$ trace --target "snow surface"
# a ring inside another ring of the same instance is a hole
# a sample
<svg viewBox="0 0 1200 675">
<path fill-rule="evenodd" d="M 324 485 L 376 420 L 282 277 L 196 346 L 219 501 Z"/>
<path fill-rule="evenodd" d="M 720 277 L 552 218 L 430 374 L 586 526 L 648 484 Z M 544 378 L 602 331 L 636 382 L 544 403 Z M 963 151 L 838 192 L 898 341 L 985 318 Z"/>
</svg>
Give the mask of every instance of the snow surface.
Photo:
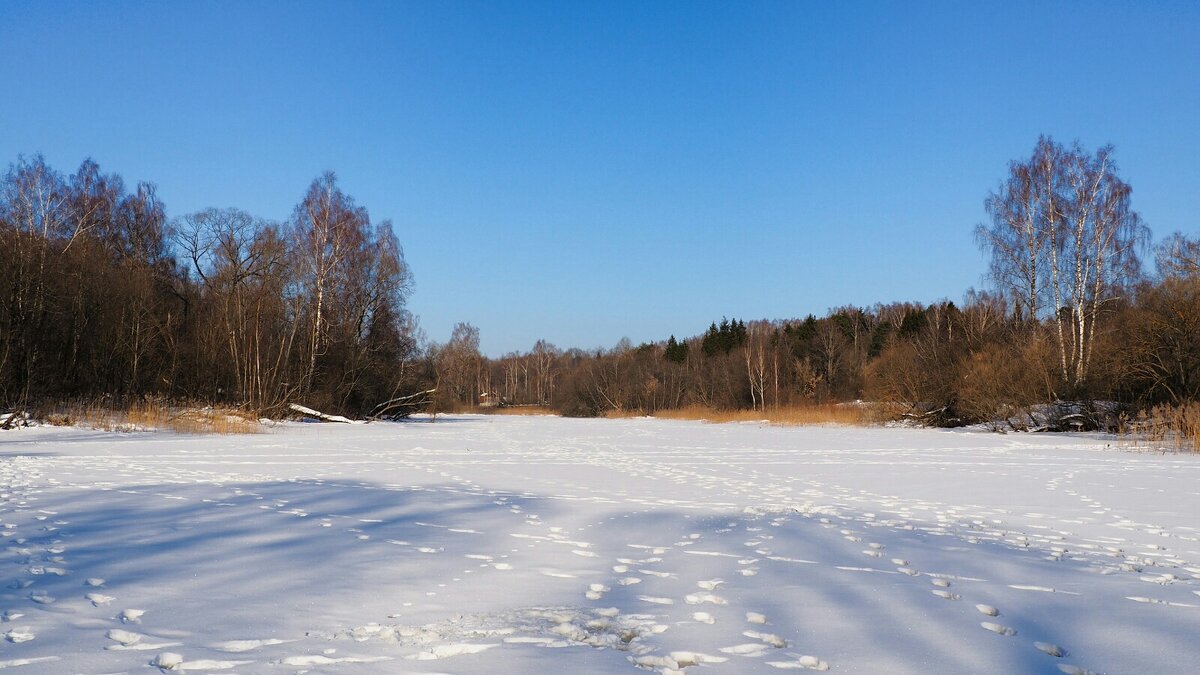
<svg viewBox="0 0 1200 675">
<path fill-rule="evenodd" d="M 287 424 L 256 436 L 196 436 L 35 428 L 0 433 L 0 668 L 22 673 L 201 672 L 232 673 L 479 673 L 679 671 L 741 673 L 818 670 L 864 673 L 1111 673 L 1192 672 L 1200 654 L 1200 466 L 1196 457 L 1129 454 L 1096 437 L 896 429 L 790 428 L 649 420 L 575 420 L 546 417 L 463 416 L 394 424 L 346 425 Z"/>
</svg>

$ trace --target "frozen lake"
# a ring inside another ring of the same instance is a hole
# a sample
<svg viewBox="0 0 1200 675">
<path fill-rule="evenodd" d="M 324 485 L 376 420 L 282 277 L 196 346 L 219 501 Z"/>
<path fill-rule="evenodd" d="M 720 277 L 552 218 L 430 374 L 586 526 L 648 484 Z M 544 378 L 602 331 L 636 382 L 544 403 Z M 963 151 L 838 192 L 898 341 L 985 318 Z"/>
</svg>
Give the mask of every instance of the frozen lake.
<svg viewBox="0 0 1200 675">
<path fill-rule="evenodd" d="M 152 662 L 168 672 L 271 673 L 391 673 L 668 672 L 761 673 L 812 668 L 855 673 L 1129 673 L 1194 671 L 1200 650 L 1200 464 L 1195 457 L 1133 454 L 1095 438 L 899 429 L 789 428 L 648 420 L 576 420 L 545 417 L 464 416 L 399 424 L 282 426 L 258 436 L 186 436 L 161 433 L 113 434 L 55 427 L 0 432 L 0 633 L 0 667 L 23 673 L 153 673 Z"/>
</svg>

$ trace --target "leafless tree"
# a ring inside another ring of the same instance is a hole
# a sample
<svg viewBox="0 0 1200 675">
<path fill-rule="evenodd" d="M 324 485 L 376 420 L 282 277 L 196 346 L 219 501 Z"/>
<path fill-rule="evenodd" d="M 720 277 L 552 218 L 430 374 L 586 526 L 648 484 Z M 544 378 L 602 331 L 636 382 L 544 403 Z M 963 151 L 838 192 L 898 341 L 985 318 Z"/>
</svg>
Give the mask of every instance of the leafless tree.
<svg viewBox="0 0 1200 675">
<path fill-rule="evenodd" d="M 765 409 L 765 397 L 768 359 L 767 352 L 771 347 L 770 343 L 775 328 L 765 321 L 755 321 L 747 324 L 747 335 L 742 347 L 743 354 L 749 386 L 752 409 Z"/>
<path fill-rule="evenodd" d="M 1139 269 L 1138 251 L 1149 238 L 1148 230 L 1130 204 L 1131 187 L 1117 176 L 1112 146 L 1104 146 L 1093 156 L 1076 144 L 1064 154 L 1061 168 L 1064 190 L 1061 226 L 1051 231 L 1051 278 L 1063 376 L 1069 388 L 1077 389 L 1088 375 L 1098 321 L 1104 306 L 1121 295 L 1137 277 Z"/>
<path fill-rule="evenodd" d="M 1159 276 L 1164 279 L 1172 277 L 1187 278 L 1200 278 L 1200 239 L 1189 237 L 1177 231 L 1165 239 L 1156 249 L 1156 265 Z"/>
<path fill-rule="evenodd" d="M 438 387 L 444 401 L 447 395 L 451 397 L 454 404 L 475 405 L 480 392 L 483 355 L 479 351 L 479 329 L 469 323 L 461 322 L 454 326 L 450 340 L 438 350 L 437 363 Z"/>
<path fill-rule="evenodd" d="M 535 374 L 536 396 L 536 404 L 545 405 L 553 395 L 553 367 L 559 355 L 559 350 L 551 344 L 543 340 L 538 340 L 531 353 L 533 369 Z"/>
<path fill-rule="evenodd" d="M 985 202 L 992 217 L 992 225 L 976 228 L 980 243 L 991 255 L 991 276 L 998 286 L 1013 298 L 1017 318 L 1039 319 L 1045 306 L 1055 324 L 1061 378 L 1068 391 L 1078 392 L 1088 376 L 1098 323 L 1107 304 L 1121 295 L 1139 275 L 1138 251 L 1148 239 L 1148 231 L 1130 205 L 1131 187 L 1117 176 L 1112 146 L 1102 147 L 1093 155 L 1076 143 L 1069 148 L 1041 136 L 1029 161 L 1011 163 L 1009 179 Z"/>
<path fill-rule="evenodd" d="M 324 354 L 328 343 L 330 301 L 340 281 L 348 272 L 346 262 L 363 244 L 368 220 L 364 210 L 355 206 L 352 199 L 342 192 L 332 172 L 327 172 L 312 183 L 302 201 L 295 210 L 291 228 L 297 267 L 302 276 L 307 319 L 306 362 L 300 374 L 301 390 L 312 390 L 319 357 Z"/>
<path fill-rule="evenodd" d="M 995 192 L 990 193 L 984 203 L 992 222 L 976 226 L 976 237 L 980 244 L 991 253 L 990 276 L 994 283 L 1012 298 L 1015 316 L 1019 320 L 1036 320 L 1040 315 L 1043 294 L 1041 284 L 1044 275 L 1052 222 L 1057 218 L 1055 196 L 1055 168 L 1059 163 L 1061 148 L 1046 136 L 1039 138 L 1031 160 L 1010 162 L 1008 177 Z"/>
</svg>

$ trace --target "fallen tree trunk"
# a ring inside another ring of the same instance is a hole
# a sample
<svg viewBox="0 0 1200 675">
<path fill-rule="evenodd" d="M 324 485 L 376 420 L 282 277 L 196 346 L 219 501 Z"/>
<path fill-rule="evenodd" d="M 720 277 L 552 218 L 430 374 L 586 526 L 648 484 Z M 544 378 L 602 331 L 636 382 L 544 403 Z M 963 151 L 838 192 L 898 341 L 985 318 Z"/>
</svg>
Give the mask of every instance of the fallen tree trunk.
<svg viewBox="0 0 1200 675">
<path fill-rule="evenodd" d="M 352 423 L 355 421 L 343 416 L 327 414 L 298 404 L 292 403 L 288 407 L 294 411 L 323 422 L 340 423 Z"/>
<path fill-rule="evenodd" d="M 427 390 L 389 400 L 378 405 L 369 416 L 370 419 L 394 419 L 408 416 L 430 404 L 436 389 Z"/>
<path fill-rule="evenodd" d="M 30 417 L 25 411 L 18 409 L 8 413 L 0 414 L 0 429 L 7 430 L 26 425 Z"/>
</svg>

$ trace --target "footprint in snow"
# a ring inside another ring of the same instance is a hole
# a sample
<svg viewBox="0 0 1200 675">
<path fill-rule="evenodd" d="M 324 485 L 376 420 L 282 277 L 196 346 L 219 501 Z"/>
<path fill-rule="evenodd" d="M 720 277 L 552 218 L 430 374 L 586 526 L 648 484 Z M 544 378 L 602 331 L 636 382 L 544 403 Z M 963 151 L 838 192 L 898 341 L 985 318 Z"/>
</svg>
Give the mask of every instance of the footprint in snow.
<svg viewBox="0 0 1200 675">
<path fill-rule="evenodd" d="M 97 607 L 108 604 L 116 598 L 113 596 L 106 595 L 101 593 L 88 593 L 84 596 L 93 606 Z"/>
<path fill-rule="evenodd" d="M 554 578 L 561 578 L 566 579 L 577 578 L 576 575 L 563 571 L 552 569 L 540 569 L 540 573 L 546 576 Z"/>
<path fill-rule="evenodd" d="M 111 629 L 106 634 L 107 638 L 118 643 L 104 648 L 109 651 L 141 651 L 156 650 L 179 645 L 182 643 L 176 642 L 152 643 L 144 641 L 145 635 L 119 629 Z"/>
<path fill-rule="evenodd" d="M 145 614 L 145 610 L 137 609 L 125 609 L 116 617 L 123 623 L 132 623 L 139 624 L 141 617 Z"/>
<path fill-rule="evenodd" d="M 449 644 L 437 645 L 428 650 L 404 657 L 409 660 L 434 660 L 448 658 L 464 654 L 472 654 L 479 653 L 499 645 L 496 644 L 453 643 Z"/>
<path fill-rule="evenodd" d="M 240 653 L 253 650 L 263 646 L 269 646 L 294 642 L 297 640 L 267 639 L 254 639 L 250 640 L 234 640 L 215 643 L 211 645 L 211 648 L 221 651 L 232 653 Z"/>
<path fill-rule="evenodd" d="M 696 612 L 692 615 L 694 620 L 703 623 L 711 625 L 715 623 L 714 617 L 710 614 L 706 612 Z"/>
<path fill-rule="evenodd" d="M 829 670 L 829 664 L 815 656 L 807 655 L 800 655 L 796 661 L 785 661 L 787 662 L 775 661 L 767 662 L 767 664 L 775 668 L 782 669 L 804 669 L 822 671 Z"/>
<path fill-rule="evenodd" d="M 976 604 L 975 607 L 979 612 L 985 615 L 994 617 L 1000 614 L 999 610 L 995 607 L 990 605 L 984 604 Z"/>
<path fill-rule="evenodd" d="M 1003 636 L 1014 636 L 1017 632 L 1015 629 L 992 622 L 981 622 L 981 627 L 987 630 Z"/>
<path fill-rule="evenodd" d="M 8 641 L 17 644 L 33 640 L 35 636 L 27 626 L 22 628 L 12 629 L 4 634 L 4 638 Z"/>
<path fill-rule="evenodd" d="M 788 646 L 786 641 L 777 635 L 769 633 L 754 631 L 744 631 L 743 636 L 760 640 L 764 643 L 772 647 L 779 648 L 783 648 Z"/>
<path fill-rule="evenodd" d="M 765 643 L 744 643 L 741 644 L 720 648 L 721 652 L 740 656 L 753 657 L 758 657 L 764 655 L 768 647 Z"/>
<path fill-rule="evenodd" d="M 47 605 L 55 603 L 55 598 L 44 592 L 39 592 L 30 593 L 29 599 L 38 604 Z"/>
<path fill-rule="evenodd" d="M 636 571 L 640 574 L 643 574 L 660 578 L 674 578 L 678 575 L 670 572 L 664 572 L 646 569 L 639 569 Z"/>
<path fill-rule="evenodd" d="M 674 600 L 670 598 L 661 597 L 644 595 L 640 595 L 636 597 L 642 601 L 654 604 L 670 605 L 674 604 Z M 692 605 L 696 603 L 688 603 Z"/>
<path fill-rule="evenodd" d="M 1062 658 L 1068 653 L 1061 647 L 1052 643 L 1034 642 L 1034 647 L 1043 653 L 1056 658 Z"/>
<path fill-rule="evenodd" d="M 684 668 L 712 663 L 725 663 L 729 658 L 705 654 L 700 652 L 682 651 L 674 651 L 669 654 L 670 658 L 675 661 L 676 665 L 680 668 Z"/>
<path fill-rule="evenodd" d="M 205 659 L 190 661 L 185 661 L 182 655 L 170 652 L 164 652 L 157 655 L 149 664 L 163 671 L 188 671 L 193 670 L 202 671 L 225 670 L 252 663 L 254 661 L 224 661 Z"/>
</svg>

